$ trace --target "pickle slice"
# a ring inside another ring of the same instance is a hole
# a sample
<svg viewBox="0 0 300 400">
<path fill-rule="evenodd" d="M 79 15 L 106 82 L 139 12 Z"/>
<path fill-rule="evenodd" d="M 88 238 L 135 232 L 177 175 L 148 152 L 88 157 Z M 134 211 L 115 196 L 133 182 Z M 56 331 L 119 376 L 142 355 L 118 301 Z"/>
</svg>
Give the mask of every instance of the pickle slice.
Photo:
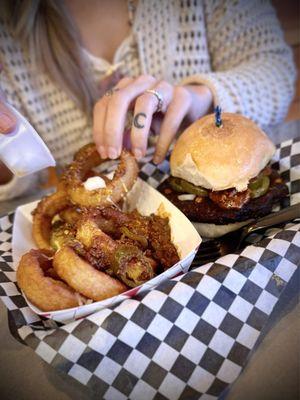
<svg viewBox="0 0 300 400">
<path fill-rule="evenodd" d="M 181 185 L 181 179 L 177 178 L 171 177 L 169 181 L 170 185 L 174 191 L 181 193 L 185 193 L 185 192 Z"/>
<path fill-rule="evenodd" d="M 251 198 L 257 198 L 262 196 L 267 192 L 270 185 L 270 179 L 269 177 L 265 175 L 262 175 L 258 177 L 253 181 L 249 183 L 248 187 L 250 190 L 250 194 Z"/>
<path fill-rule="evenodd" d="M 56 221 L 53 225 L 50 237 L 50 244 L 52 248 L 56 251 L 61 249 L 64 245 L 67 245 L 71 243 L 74 239 L 75 234 L 74 231 L 74 227 L 71 225 L 67 223 L 63 223 L 60 221 Z"/>
<path fill-rule="evenodd" d="M 197 195 L 203 197 L 208 196 L 208 191 L 200 186 L 196 186 L 191 183 L 186 181 L 185 179 L 171 177 L 169 181 L 170 185 L 174 191 L 181 193 L 188 193 Z"/>
</svg>

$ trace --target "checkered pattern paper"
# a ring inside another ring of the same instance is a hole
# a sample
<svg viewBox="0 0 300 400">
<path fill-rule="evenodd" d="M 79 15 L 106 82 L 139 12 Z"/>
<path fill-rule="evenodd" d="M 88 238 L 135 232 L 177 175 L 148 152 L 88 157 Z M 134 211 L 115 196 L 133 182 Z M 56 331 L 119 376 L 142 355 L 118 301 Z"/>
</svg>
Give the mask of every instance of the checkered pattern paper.
<svg viewBox="0 0 300 400">
<path fill-rule="evenodd" d="M 277 229 L 260 242 L 245 248 L 237 254 L 230 254 L 173 279 L 167 280 L 155 289 L 71 323 L 63 325 L 37 316 L 30 310 L 15 284 L 16 276 L 12 266 L 11 245 L 13 214 L 0 219 L 0 297 L 9 310 L 19 335 L 40 357 L 59 371 L 66 373 L 97 393 L 100 399 L 112 400 L 125 399 L 215 399 L 238 377 L 262 329 L 286 285 L 299 265 L 300 239 L 300 224 L 290 223 L 283 229 Z M 291 203 L 299 193 L 293 189 L 299 184 L 299 175 L 294 174 L 293 169 L 300 167 L 291 165 L 294 146 L 297 142 L 282 145 L 279 151 L 280 160 L 278 164 L 279 170 L 290 177 Z M 152 184 L 163 179 L 168 167 L 167 162 L 157 170 L 151 163 L 145 163 L 142 172 Z M 290 156 L 280 154 L 288 146 Z M 283 168 L 290 164 L 290 170 Z M 285 163 L 281 165 L 282 156 Z"/>
</svg>

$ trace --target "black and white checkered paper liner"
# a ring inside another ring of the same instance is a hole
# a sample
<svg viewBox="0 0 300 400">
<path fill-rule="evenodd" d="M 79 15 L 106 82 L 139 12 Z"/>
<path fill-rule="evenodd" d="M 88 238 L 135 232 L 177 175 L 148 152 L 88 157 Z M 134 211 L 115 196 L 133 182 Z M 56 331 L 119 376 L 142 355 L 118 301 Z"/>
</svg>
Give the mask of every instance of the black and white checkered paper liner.
<svg viewBox="0 0 300 400">
<path fill-rule="evenodd" d="M 16 275 L 12 265 L 11 244 L 13 218 L 12 214 L 0 219 L 0 297 L 6 305 L 15 324 L 19 335 L 40 357 L 60 371 L 68 374 L 97 393 L 99 397 L 107 400 L 130 399 L 215 399 L 237 378 L 246 362 L 248 356 L 280 295 L 299 264 L 300 240 L 300 224 L 289 224 L 283 229 L 275 229 L 258 244 L 248 246 L 237 254 L 228 255 L 173 279 L 167 280 L 155 289 L 71 323 L 64 325 L 39 317 L 30 310 L 15 284 Z M 299 174 L 294 174 L 293 170 L 300 167 L 292 159 L 294 146 L 299 144 L 289 141 L 281 145 L 279 169 L 290 179 L 289 184 L 292 193 L 291 202 L 295 203 L 300 191 L 294 189 L 299 183 Z M 151 164 L 144 164 L 142 173 L 159 183 L 165 172 L 161 169 L 157 172 Z M 283 159 L 290 164 L 290 168 L 281 165 Z"/>
</svg>

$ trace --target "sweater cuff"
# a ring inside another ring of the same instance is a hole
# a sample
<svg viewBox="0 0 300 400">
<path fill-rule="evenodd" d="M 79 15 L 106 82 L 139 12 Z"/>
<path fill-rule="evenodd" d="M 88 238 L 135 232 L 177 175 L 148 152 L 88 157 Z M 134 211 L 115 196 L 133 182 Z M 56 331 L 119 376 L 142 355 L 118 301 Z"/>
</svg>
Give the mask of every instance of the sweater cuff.
<svg viewBox="0 0 300 400">
<path fill-rule="evenodd" d="M 0 201 L 10 200 L 10 199 L 18 197 L 26 193 L 27 194 L 34 191 L 37 187 L 38 181 L 38 174 L 31 175 L 19 178 L 15 176 L 6 184 L 0 186 Z"/>
<path fill-rule="evenodd" d="M 213 96 L 213 105 L 214 107 L 218 105 L 222 108 L 222 111 L 234 113 L 238 112 L 239 108 L 238 104 L 234 100 L 234 96 L 230 94 L 230 90 L 223 81 L 218 78 L 218 73 L 208 73 L 206 74 L 198 74 L 190 76 L 184 79 L 180 83 L 180 85 L 192 85 L 194 84 L 207 86 L 211 91 Z"/>
</svg>

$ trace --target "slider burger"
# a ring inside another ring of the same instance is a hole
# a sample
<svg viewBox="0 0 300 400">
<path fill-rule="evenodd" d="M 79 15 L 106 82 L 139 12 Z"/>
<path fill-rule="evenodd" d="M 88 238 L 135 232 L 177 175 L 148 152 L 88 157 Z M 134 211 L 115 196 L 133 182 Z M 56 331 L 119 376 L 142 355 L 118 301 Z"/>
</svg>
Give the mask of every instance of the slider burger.
<svg viewBox="0 0 300 400">
<path fill-rule="evenodd" d="M 176 143 L 170 158 L 171 176 L 159 186 L 159 190 L 185 214 L 194 224 L 199 233 L 205 237 L 218 237 L 228 232 L 239 228 L 251 219 L 263 216 L 271 212 L 273 205 L 288 194 L 288 189 L 276 171 L 272 169 L 268 164 L 275 151 L 275 147 L 264 132 L 251 120 L 241 115 L 230 113 L 223 113 L 221 122 L 214 118 L 213 113 L 195 122 L 185 130 Z"/>
</svg>

